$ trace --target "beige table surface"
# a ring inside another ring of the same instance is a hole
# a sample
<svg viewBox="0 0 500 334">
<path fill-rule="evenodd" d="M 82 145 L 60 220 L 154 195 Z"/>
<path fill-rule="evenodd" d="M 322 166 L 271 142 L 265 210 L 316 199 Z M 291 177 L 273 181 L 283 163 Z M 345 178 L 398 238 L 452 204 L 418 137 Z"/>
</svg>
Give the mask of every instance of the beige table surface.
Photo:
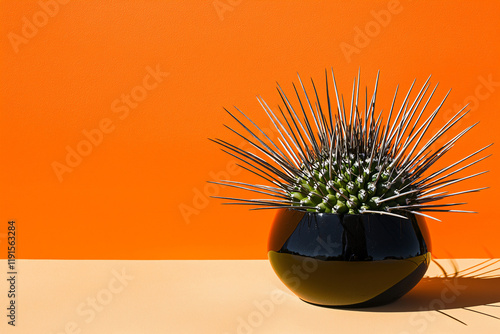
<svg viewBox="0 0 500 334">
<path fill-rule="evenodd" d="M 16 327 L 7 325 L 8 282 L 3 278 L 0 283 L 0 303 L 2 311 L 0 333 L 59 334 L 95 333 L 112 334 L 142 333 L 146 334 L 165 333 L 248 333 L 391 333 L 403 334 L 418 333 L 500 333 L 500 260 L 474 259 L 454 260 L 438 260 L 449 276 L 447 280 L 437 265 L 433 263 L 424 279 L 408 294 L 395 303 L 377 308 L 353 310 L 331 309 L 310 305 L 299 300 L 278 280 L 268 262 L 263 260 L 163 261 L 67 260 L 17 260 Z"/>
</svg>

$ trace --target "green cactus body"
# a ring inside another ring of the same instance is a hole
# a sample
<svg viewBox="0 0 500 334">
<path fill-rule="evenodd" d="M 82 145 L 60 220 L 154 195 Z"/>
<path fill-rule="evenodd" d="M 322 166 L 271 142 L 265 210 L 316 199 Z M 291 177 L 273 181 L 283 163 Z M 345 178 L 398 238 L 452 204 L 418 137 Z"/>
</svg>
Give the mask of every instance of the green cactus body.
<svg viewBox="0 0 500 334">
<path fill-rule="evenodd" d="M 361 154 L 355 157 L 354 161 L 342 158 L 343 163 L 338 163 L 334 159 L 331 166 L 327 157 L 311 164 L 317 167 L 312 174 L 306 169 L 302 167 L 300 175 L 294 181 L 296 191 L 290 192 L 290 198 L 293 203 L 292 206 L 312 206 L 306 211 L 328 213 L 345 213 L 346 209 L 351 214 L 359 214 L 366 210 L 382 211 L 386 207 L 394 207 L 411 203 L 415 198 L 413 191 L 415 187 L 411 186 L 407 180 L 405 183 L 405 174 L 401 175 L 399 170 L 386 167 L 382 170 L 375 168 L 380 165 L 378 160 L 372 160 L 370 165 L 370 159 Z M 392 161 L 388 159 L 382 165 L 390 166 Z M 398 189 L 406 189 L 400 195 Z M 311 201 L 302 201 L 310 197 Z M 392 177 L 399 174 L 398 178 Z"/>
</svg>

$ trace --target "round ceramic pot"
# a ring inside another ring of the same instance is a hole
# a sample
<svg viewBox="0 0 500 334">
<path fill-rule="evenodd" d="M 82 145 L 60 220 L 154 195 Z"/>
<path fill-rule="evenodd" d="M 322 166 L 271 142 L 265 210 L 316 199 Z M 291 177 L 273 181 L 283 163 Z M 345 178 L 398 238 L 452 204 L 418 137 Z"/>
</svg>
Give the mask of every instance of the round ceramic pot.
<svg viewBox="0 0 500 334">
<path fill-rule="evenodd" d="M 285 285 L 301 299 L 310 303 L 327 306 L 342 307 L 369 307 L 389 303 L 399 298 L 409 291 L 418 283 L 425 273 L 431 260 L 429 234 L 424 220 L 421 216 L 407 215 L 408 219 L 378 214 L 344 215 L 306 212 L 290 209 L 283 209 L 278 212 L 271 230 L 268 247 L 268 256 L 273 269 Z"/>
</svg>

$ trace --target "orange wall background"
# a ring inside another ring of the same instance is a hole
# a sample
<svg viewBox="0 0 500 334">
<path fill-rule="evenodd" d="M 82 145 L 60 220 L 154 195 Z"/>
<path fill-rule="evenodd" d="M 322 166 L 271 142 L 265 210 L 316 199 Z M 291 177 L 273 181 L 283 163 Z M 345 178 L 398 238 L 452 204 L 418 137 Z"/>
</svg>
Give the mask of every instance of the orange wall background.
<svg viewBox="0 0 500 334">
<path fill-rule="evenodd" d="M 241 0 L 177 1 L 0 1 L 0 159 L 0 257 L 5 258 L 7 220 L 17 221 L 18 258 L 40 259 L 266 259 L 267 237 L 274 211 L 248 211 L 248 207 L 222 206 L 219 200 L 208 198 L 208 194 L 235 195 L 235 191 L 205 184 L 212 176 L 250 181 L 256 180 L 233 166 L 234 161 L 206 138 L 220 137 L 240 143 L 222 124 L 236 125 L 221 108 L 236 105 L 260 124 L 270 124 L 255 98 L 258 93 L 275 109 L 279 102 L 275 80 L 291 95 L 297 71 L 306 79 L 313 76 L 319 88 L 324 90 L 324 68 L 334 68 L 341 91 L 349 97 L 352 81 L 360 67 L 363 84 L 372 89 L 377 71 L 381 70 L 378 107 L 387 110 L 397 83 L 405 93 L 415 77 L 419 87 L 431 73 L 433 83 L 441 82 L 433 102 L 437 104 L 449 88 L 453 89 L 436 123 L 443 125 L 455 107 L 470 103 L 472 112 L 459 127 L 460 131 L 475 121 L 482 122 L 444 160 L 446 165 L 497 139 L 500 105 L 500 2 L 496 1 L 381 1 L 359 2 L 333 1 L 253 1 Z M 469 172 L 492 171 L 463 185 L 460 190 L 489 185 L 491 189 L 461 198 L 469 203 L 465 209 L 478 210 L 480 214 L 441 214 L 442 222 L 429 221 L 435 257 L 500 257 L 498 206 L 499 155 L 495 145 L 487 151 L 494 155 Z M 80 149 L 86 156 L 66 162 L 68 151 Z M 86 133 L 95 135 L 92 146 L 85 145 Z"/>
</svg>

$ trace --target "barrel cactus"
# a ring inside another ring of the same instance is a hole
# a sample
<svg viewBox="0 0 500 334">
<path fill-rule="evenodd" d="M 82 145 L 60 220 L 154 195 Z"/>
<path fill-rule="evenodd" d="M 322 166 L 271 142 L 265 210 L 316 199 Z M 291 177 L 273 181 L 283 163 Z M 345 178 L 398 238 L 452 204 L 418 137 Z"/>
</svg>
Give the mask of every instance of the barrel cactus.
<svg viewBox="0 0 500 334">
<path fill-rule="evenodd" d="M 443 203 L 444 199 L 485 189 L 477 188 L 450 193 L 446 187 L 487 172 L 481 172 L 458 178 L 456 174 L 488 157 L 473 158 L 492 144 L 486 146 L 443 168 L 431 173 L 427 172 L 432 165 L 452 148 L 456 142 L 472 129 L 477 123 L 467 127 L 440 146 L 444 134 L 448 134 L 469 111 L 465 105 L 431 136 L 429 129 L 443 105 L 450 91 L 432 112 L 424 117 L 424 113 L 436 90 L 437 84 L 428 95 L 430 76 L 415 96 L 410 98 L 415 82 L 411 85 L 399 108 L 395 108 L 398 91 L 397 87 L 386 121 L 382 121 L 381 112 L 376 112 L 376 100 L 379 78 L 378 73 L 374 90 L 369 102 L 365 92 L 363 109 L 360 105 L 360 74 L 354 80 L 350 103 L 347 108 L 343 97 L 338 92 L 333 70 L 330 77 L 326 72 L 326 100 L 322 105 L 312 78 L 312 94 L 308 94 L 299 76 L 299 82 L 304 95 L 300 96 L 298 88 L 293 85 L 298 104 L 294 106 L 278 84 L 278 91 L 285 107 L 278 106 L 279 113 L 272 110 L 262 98 L 258 97 L 259 102 L 275 128 L 278 139 L 274 141 L 244 113 L 236 108 L 241 118 L 226 110 L 244 130 L 240 131 L 227 127 L 250 144 L 253 150 L 245 150 L 220 139 L 211 139 L 223 147 L 223 151 L 243 162 L 240 166 L 264 179 L 268 184 L 252 184 L 229 180 L 212 183 L 242 189 L 265 196 L 267 198 L 250 199 L 227 197 L 216 197 L 232 201 L 225 204 L 238 204 L 251 205 L 256 209 L 268 209 L 287 208 L 322 213 L 349 214 L 378 213 L 406 218 L 409 213 L 436 219 L 428 213 L 441 211 L 452 212 L 473 212 L 449 208 L 466 203 Z M 333 84 L 336 103 L 330 98 L 329 79 Z"/>
</svg>

